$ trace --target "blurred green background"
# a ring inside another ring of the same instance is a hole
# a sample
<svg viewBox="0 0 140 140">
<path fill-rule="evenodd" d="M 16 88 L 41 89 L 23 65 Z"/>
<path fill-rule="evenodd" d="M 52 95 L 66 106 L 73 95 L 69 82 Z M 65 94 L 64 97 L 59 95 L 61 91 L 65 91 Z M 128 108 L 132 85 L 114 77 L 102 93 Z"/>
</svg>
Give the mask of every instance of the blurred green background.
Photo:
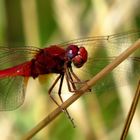
<svg viewBox="0 0 140 140">
<path fill-rule="evenodd" d="M 140 4 L 140 0 L 113 0 L 47 0 L 11 0 L 13 1 L 5 0 L 0 0 L 0 45 L 14 44 L 18 44 L 41 47 L 51 44 L 59 43 L 73 39 L 82 37 L 100 35 L 106 35 L 114 33 L 121 32 L 140 27 L 140 11 L 139 13 Z M 84 140 L 118 140 L 121 134 L 127 113 L 131 103 L 135 90 L 130 94 L 126 92 L 122 96 L 113 89 L 111 94 L 107 89 L 102 91 L 102 96 L 96 96 L 96 94 L 90 94 L 86 95 L 69 107 L 70 113 L 74 120 L 77 127 L 74 129 L 69 121 L 63 113 L 48 126 L 37 134 L 32 140 L 75 140 L 79 139 Z M 2 140 L 18 140 L 46 116 L 57 106 L 49 99 L 48 93 L 43 93 L 43 91 L 37 80 L 31 79 L 28 85 L 25 102 L 21 107 L 14 111 L 10 112 L 0 112 L 0 136 Z M 127 138 L 127 140 L 139 140 L 140 124 L 140 113 L 138 109 L 135 117 Z"/>
</svg>

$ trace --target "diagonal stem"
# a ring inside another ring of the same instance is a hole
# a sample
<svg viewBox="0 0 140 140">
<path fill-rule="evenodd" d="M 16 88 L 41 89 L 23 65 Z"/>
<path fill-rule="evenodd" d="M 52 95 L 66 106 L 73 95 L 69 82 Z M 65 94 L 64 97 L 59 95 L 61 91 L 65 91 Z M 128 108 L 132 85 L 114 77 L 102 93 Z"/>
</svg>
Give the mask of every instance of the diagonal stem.
<svg viewBox="0 0 140 140">
<path fill-rule="evenodd" d="M 122 62 L 131 54 L 137 49 L 140 48 L 140 38 L 139 40 L 135 42 L 132 46 L 127 49 L 122 53 L 114 60 L 113 61 L 113 62 L 108 65 L 93 77 L 85 84 L 83 86 L 80 90 L 80 91 L 77 92 L 64 102 L 61 106 L 57 108 L 45 118 L 39 123 L 30 131 L 24 136 L 22 140 L 28 140 L 30 139 L 42 129 L 55 119 L 62 111 L 61 108 L 65 108 L 64 109 L 71 105 L 74 102 L 79 98 L 88 90 L 93 86 L 101 79 L 107 75 L 109 73 Z"/>
<path fill-rule="evenodd" d="M 129 128 L 131 124 L 133 117 L 135 113 L 136 108 L 139 100 L 140 94 L 140 80 L 138 83 L 137 89 L 135 93 L 135 95 L 133 99 L 133 101 L 131 105 L 131 107 L 127 116 L 127 117 L 123 130 L 120 140 L 125 140 L 127 136 Z"/>
</svg>

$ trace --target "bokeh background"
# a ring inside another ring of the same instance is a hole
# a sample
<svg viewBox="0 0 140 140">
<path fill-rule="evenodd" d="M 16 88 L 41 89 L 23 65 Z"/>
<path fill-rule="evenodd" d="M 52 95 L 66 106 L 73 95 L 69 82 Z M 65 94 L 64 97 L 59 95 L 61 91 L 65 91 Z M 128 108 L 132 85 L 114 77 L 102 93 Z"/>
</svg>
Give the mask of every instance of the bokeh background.
<svg viewBox="0 0 140 140">
<path fill-rule="evenodd" d="M 51 44 L 59 43 L 81 37 L 100 35 L 106 35 L 126 31 L 132 29 L 136 29 L 140 27 L 140 14 L 139 10 L 140 6 L 140 0 L 74 0 L 20 0 L 0 0 L 0 45 L 15 44 L 19 44 L 39 47 L 41 48 L 49 46 Z M 84 96 L 69 107 L 69 111 L 74 120 L 77 127 L 74 129 L 69 121 L 63 113 L 48 126 L 37 134 L 32 140 L 75 140 L 79 139 L 84 140 L 118 140 L 121 134 L 127 113 L 129 109 L 134 93 L 135 89 L 130 92 L 131 85 L 126 86 L 122 86 L 125 90 L 118 87 L 117 92 L 113 89 L 110 93 L 107 88 L 102 90 L 102 98 L 98 98 L 96 94 L 89 94 Z M 56 108 L 56 106 L 49 98 L 48 94 L 43 91 L 37 80 L 30 79 L 27 88 L 26 96 L 24 104 L 16 110 L 9 112 L 0 112 L 0 139 L 5 140 L 18 140 L 46 116 Z M 139 140 L 140 124 L 140 107 L 137 111 L 131 126 L 127 140 Z"/>
</svg>

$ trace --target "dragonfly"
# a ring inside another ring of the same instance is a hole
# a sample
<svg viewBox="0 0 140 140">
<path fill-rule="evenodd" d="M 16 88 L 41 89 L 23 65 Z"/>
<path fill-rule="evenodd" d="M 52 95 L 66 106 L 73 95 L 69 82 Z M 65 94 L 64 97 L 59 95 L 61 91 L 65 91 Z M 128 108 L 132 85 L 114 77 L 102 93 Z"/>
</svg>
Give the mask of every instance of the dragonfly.
<svg viewBox="0 0 140 140">
<path fill-rule="evenodd" d="M 59 106 L 59 103 L 54 99 L 52 95 L 53 91 L 58 83 L 59 83 L 57 92 L 62 103 L 63 101 L 61 94 L 63 91 L 63 82 L 65 78 L 69 92 L 74 92 L 78 90 L 79 86 L 86 82 L 91 76 L 97 73 L 109 63 L 113 60 L 122 52 L 136 41 L 140 36 L 140 30 L 135 30 L 131 31 L 105 36 L 98 36 L 82 38 L 73 40 L 58 44 L 53 45 L 43 48 L 31 47 L 33 46 L 6 47 L 0 46 L 0 85 L 1 89 L 0 94 L 0 111 L 5 111 L 12 110 L 16 109 L 22 105 L 24 101 L 28 79 L 31 78 L 36 79 L 47 74 L 53 74 L 57 75 L 56 79 L 52 83 L 48 90 L 48 93 L 53 101 Z M 132 76 L 138 78 L 139 76 L 139 66 L 140 58 L 138 52 L 137 54 L 128 58 L 127 65 L 131 63 L 138 68 L 133 71 L 120 68 L 116 70 L 119 75 L 123 70 L 124 71 L 128 72 L 130 79 L 132 74 Z M 97 89 L 101 89 L 101 86 L 110 87 L 113 82 L 109 79 L 104 79 L 100 86 L 97 86 Z M 120 86 L 126 83 L 121 82 L 120 81 Z M 83 80 L 81 77 L 84 77 L 85 74 L 86 79 Z M 107 54 L 106 50 L 109 50 L 110 54 Z"/>
</svg>

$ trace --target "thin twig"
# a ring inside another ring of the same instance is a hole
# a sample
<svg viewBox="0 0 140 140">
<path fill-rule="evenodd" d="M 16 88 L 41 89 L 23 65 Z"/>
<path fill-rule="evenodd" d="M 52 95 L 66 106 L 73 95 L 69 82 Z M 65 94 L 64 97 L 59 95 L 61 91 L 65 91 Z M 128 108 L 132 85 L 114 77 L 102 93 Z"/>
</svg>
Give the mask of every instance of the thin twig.
<svg viewBox="0 0 140 140">
<path fill-rule="evenodd" d="M 133 99 L 133 101 L 131 105 L 131 107 L 127 116 L 127 117 L 124 127 L 120 140 L 125 140 L 128 133 L 129 128 L 131 123 L 136 109 L 140 96 L 140 82 L 139 80 L 137 87 L 137 89 L 135 95 Z"/>
<path fill-rule="evenodd" d="M 127 49 L 116 58 L 113 62 L 108 65 L 102 70 L 98 73 L 85 84 L 84 84 L 82 88 L 68 99 L 59 107 L 57 108 L 45 118 L 39 123 L 23 137 L 22 140 L 28 140 L 30 139 L 37 133 L 51 122 L 62 112 L 62 108 L 65 109 L 69 106 L 79 98 L 88 90 L 93 86 L 101 79 L 109 73 L 123 61 L 131 54 L 137 49 L 140 48 L 140 38 L 139 40 L 135 42 L 132 46 Z"/>
</svg>

